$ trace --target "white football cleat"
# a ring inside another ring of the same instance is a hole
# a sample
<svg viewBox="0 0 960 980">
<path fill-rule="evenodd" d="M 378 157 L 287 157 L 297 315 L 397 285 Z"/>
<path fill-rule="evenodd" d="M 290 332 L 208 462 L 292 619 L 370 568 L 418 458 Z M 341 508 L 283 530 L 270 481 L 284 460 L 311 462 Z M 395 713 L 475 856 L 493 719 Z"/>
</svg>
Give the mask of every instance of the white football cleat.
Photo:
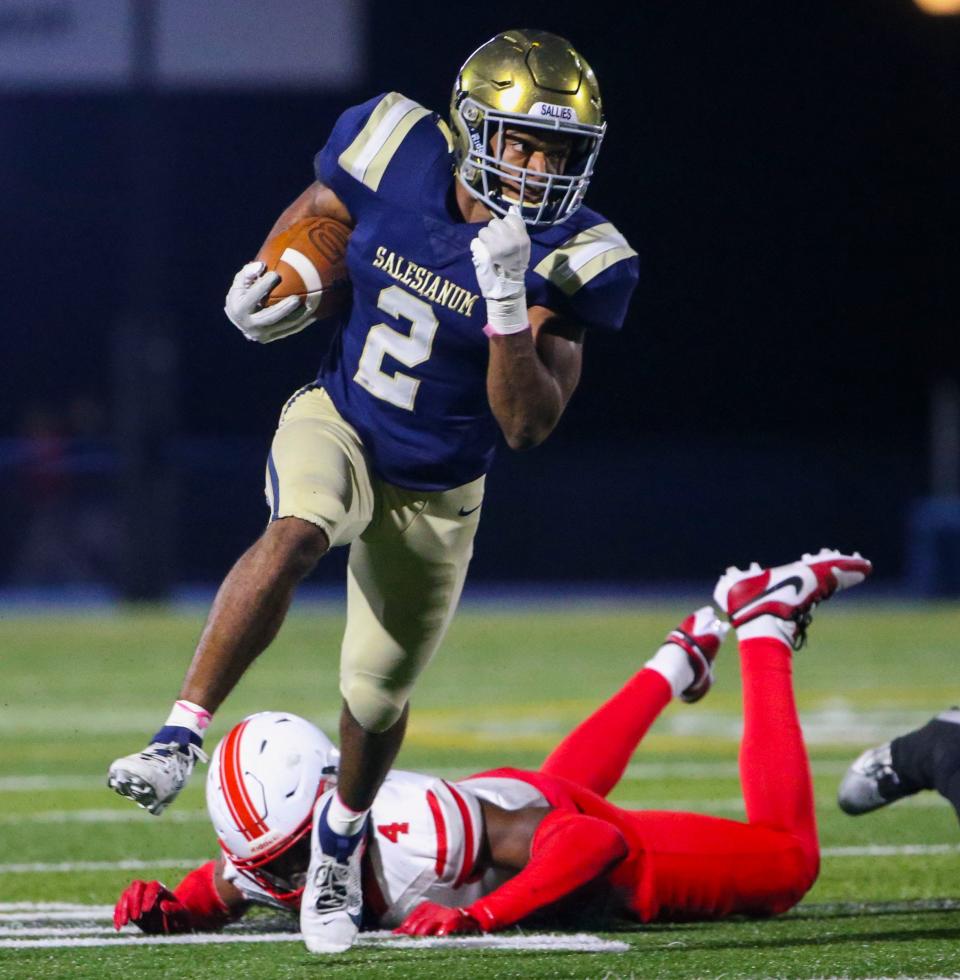
<svg viewBox="0 0 960 980">
<path fill-rule="evenodd" d="M 335 789 L 322 795 L 316 804 L 311 835 L 311 857 L 300 907 L 300 928 L 307 950 L 313 953 L 337 953 L 346 951 L 354 944 L 361 922 L 363 903 L 361 873 L 362 860 L 366 848 L 367 824 L 355 835 L 347 838 L 332 831 L 325 820 Z"/>
<path fill-rule="evenodd" d="M 664 642 L 677 645 L 685 651 L 694 673 L 694 681 L 678 696 L 686 702 L 692 703 L 701 699 L 709 690 L 714 680 L 712 666 L 725 636 L 731 626 L 718 619 L 716 611 L 710 606 L 705 606 L 692 613 L 667 635 Z"/>
<path fill-rule="evenodd" d="M 152 814 L 159 815 L 176 797 L 187 781 L 197 761 L 207 762 L 207 756 L 196 744 L 189 744 L 184 746 L 175 741 L 167 744 L 154 742 L 141 752 L 115 760 L 109 767 L 107 785 L 119 794 L 132 800 Z"/>
<path fill-rule="evenodd" d="M 745 571 L 730 566 L 719 580 L 714 592 L 714 600 L 727 614 L 733 626 L 738 628 L 762 616 L 769 615 L 782 622 L 782 634 L 797 650 L 803 645 L 814 607 L 837 591 L 861 583 L 872 571 L 872 564 L 856 552 L 847 556 L 836 550 L 823 549 L 815 555 L 805 554 L 800 560 L 781 566 L 765 569 L 755 562 Z"/>
</svg>

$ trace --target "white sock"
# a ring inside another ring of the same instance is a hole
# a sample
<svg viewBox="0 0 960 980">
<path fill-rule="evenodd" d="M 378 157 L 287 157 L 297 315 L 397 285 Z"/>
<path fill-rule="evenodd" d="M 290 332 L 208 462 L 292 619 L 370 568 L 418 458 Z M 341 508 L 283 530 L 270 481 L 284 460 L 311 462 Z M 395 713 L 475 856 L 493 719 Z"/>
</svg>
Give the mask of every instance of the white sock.
<svg viewBox="0 0 960 980">
<path fill-rule="evenodd" d="M 670 685 L 674 696 L 678 696 L 694 682 L 694 670 L 685 651 L 674 643 L 667 643 L 660 647 L 654 656 L 646 662 L 644 666 L 655 671 L 665 678 Z"/>
<path fill-rule="evenodd" d="M 368 811 L 356 811 L 345 805 L 340 798 L 339 792 L 335 792 L 326 815 L 327 823 L 331 830 L 342 836 L 353 836 L 361 830 Z"/>
<path fill-rule="evenodd" d="M 199 705 L 183 699 L 176 701 L 164 725 L 187 728 L 202 739 L 205 730 L 209 725 L 212 719 L 212 714 Z"/>
<path fill-rule="evenodd" d="M 744 640 L 762 638 L 773 638 L 792 645 L 798 625 L 792 621 L 784 620 L 767 614 L 759 616 L 736 628 L 737 640 Z"/>
</svg>

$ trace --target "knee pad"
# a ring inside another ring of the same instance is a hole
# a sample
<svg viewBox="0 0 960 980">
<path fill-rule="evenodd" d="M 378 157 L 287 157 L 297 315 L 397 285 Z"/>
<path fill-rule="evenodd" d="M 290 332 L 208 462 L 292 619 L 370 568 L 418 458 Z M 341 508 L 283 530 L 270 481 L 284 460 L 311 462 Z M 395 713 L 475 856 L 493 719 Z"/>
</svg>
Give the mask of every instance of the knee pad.
<svg viewBox="0 0 960 980">
<path fill-rule="evenodd" d="M 354 719 L 367 731 L 373 733 L 380 733 L 390 728 L 399 720 L 408 700 L 409 692 L 408 687 L 398 688 L 389 686 L 384 678 L 358 671 L 344 673 L 341 677 L 341 692 Z"/>
</svg>

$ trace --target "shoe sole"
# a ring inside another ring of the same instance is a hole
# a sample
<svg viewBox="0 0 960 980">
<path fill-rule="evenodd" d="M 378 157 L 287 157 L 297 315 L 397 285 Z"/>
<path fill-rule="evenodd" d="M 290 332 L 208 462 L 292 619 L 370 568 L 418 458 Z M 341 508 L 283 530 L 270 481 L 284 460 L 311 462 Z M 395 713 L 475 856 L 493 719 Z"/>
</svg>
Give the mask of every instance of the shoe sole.
<svg viewBox="0 0 960 980">
<path fill-rule="evenodd" d="M 156 816 L 166 807 L 167 803 L 158 804 L 156 792 L 151 785 L 135 774 L 124 770 L 115 770 L 108 774 L 107 786 L 112 789 L 119 795 L 129 799 Z"/>
<path fill-rule="evenodd" d="M 344 943 L 319 942 L 313 941 L 304 937 L 304 943 L 308 952 L 315 954 L 333 954 L 345 952 L 354 946 L 354 942 Z"/>
</svg>

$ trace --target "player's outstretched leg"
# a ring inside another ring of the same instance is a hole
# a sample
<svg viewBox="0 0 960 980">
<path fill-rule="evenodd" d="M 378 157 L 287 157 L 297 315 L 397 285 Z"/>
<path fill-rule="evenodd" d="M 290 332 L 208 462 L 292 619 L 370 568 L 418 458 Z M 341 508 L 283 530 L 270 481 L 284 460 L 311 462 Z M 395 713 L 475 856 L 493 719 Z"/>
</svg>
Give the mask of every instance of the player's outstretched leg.
<svg viewBox="0 0 960 980">
<path fill-rule="evenodd" d="M 718 619 L 713 607 L 706 606 L 689 615 L 669 634 L 654 656 L 613 696 L 572 731 L 552 752 L 541 767 L 543 773 L 568 779 L 605 797 L 619 781 L 633 753 L 654 720 L 675 695 L 688 702 L 697 701 L 706 694 L 713 682 L 712 666 L 729 626 Z"/>
<path fill-rule="evenodd" d="M 852 816 L 867 813 L 923 790 L 936 790 L 952 804 L 960 819 L 960 708 L 953 707 L 937 715 L 924 726 L 882 745 L 867 750 L 855 760 L 843 778 L 838 791 L 838 803 L 841 809 Z"/>
<path fill-rule="evenodd" d="M 254 659 L 269 645 L 281 626 L 297 585 L 315 566 L 330 545 L 327 536 L 318 526 L 294 516 L 272 521 L 262 535 L 235 564 L 218 591 L 179 695 L 164 726 L 156 733 L 145 750 L 115 760 L 109 768 L 107 785 L 156 815 L 161 813 L 175 798 L 191 774 L 197 759 L 206 760 L 201 750 L 204 732 L 213 714 Z"/>
<path fill-rule="evenodd" d="M 744 732 L 740 756 L 741 781 L 748 823 L 689 813 L 645 811 L 630 814 L 638 858 L 613 872 L 612 880 L 632 893 L 631 907 L 641 921 L 723 917 L 730 914 L 772 915 L 784 912 L 801 900 L 815 880 L 820 862 L 810 772 L 792 689 L 792 645 L 809 622 L 812 606 L 842 587 L 862 580 L 871 568 L 860 556 L 842 556 L 835 552 L 824 552 L 778 568 L 729 569 L 715 589 L 715 600 L 737 628 L 743 677 Z"/>
<path fill-rule="evenodd" d="M 793 694 L 791 646 L 796 649 L 803 643 L 815 606 L 838 590 L 862 582 L 871 571 L 870 563 L 857 554 L 849 556 L 825 549 L 815 555 L 804 555 L 799 561 L 766 570 L 755 564 L 745 571 L 730 567 L 717 584 L 713 598 L 735 626 L 740 646 L 743 682 L 744 730 L 740 758 L 741 780 L 748 822 L 787 831 L 799 839 L 814 876 L 819 859 L 813 797 L 809 766 Z"/>
</svg>

